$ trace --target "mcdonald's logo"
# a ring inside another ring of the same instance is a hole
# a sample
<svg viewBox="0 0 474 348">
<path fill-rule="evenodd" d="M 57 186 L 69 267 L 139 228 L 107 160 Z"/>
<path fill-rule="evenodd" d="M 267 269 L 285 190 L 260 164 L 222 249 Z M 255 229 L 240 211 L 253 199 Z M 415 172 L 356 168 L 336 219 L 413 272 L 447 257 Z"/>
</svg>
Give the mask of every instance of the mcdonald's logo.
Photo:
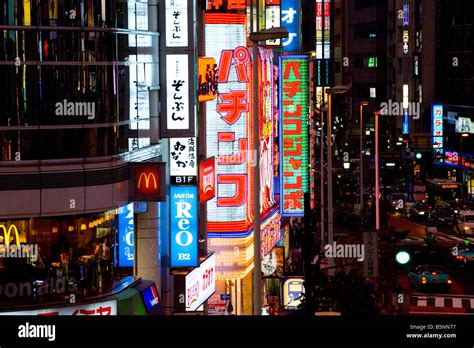
<svg viewBox="0 0 474 348">
<path fill-rule="evenodd" d="M 145 187 L 146 189 L 150 188 L 150 179 L 153 179 L 154 187 L 155 191 L 158 187 L 157 183 L 157 179 L 154 173 L 149 173 L 147 174 L 143 172 L 139 176 L 137 189 L 141 189 L 142 180 L 144 177 L 145 181 Z"/>
<path fill-rule="evenodd" d="M 7 247 L 9 247 L 10 243 L 10 237 L 13 230 L 15 232 L 15 236 L 16 244 L 19 249 L 20 245 L 20 239 L 18 230 L 16 226 L 12 224 L 13 225 L 10 225 L 8 229 L 7 229 L 5 225 L 0 225 L 0 230 L 3 230 L 4 244 Z"/>
<path fill-rule="evenodd" d="M 129 165 L 129 173 L 130 177 L 129 184 L 129 201 L 166 201 L 166 163 L 162 162 L 157 162 L 151 163 L 141 162 L 137 163 L 131 162 Z"/>
<path fill-rule="evenodd" d="M 158 169 L 153 167 L 140 167 L 136 169 L 135 176 L 135 191 L 140 194 L 145 195 L 156 195 L 159 191 L 160 180 L 159 173 Z"/>
</svg>

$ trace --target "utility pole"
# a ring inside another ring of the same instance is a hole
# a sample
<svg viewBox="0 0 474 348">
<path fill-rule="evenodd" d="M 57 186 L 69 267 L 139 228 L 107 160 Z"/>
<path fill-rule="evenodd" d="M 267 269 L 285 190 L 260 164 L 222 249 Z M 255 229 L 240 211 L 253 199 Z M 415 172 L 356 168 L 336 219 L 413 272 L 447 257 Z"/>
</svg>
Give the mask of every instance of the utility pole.
<svg viewBox="0 0 474 348">
<path fill-rule="evenodd" d="M 254 221 L 253 222 L 254 247 L 253 294 L 253 315 L 262 315 L 262 294 L 261 257 L 261 250 L 260 227 L 261 222 L 260 209 L 260 155 L 259 112 L 259 101 L 258 94 L 259 90 L 258 79 L 259 43 L 268 40 L 286 38 L 289 36 L 288 29 L 279 27 L 277 28 L 272 28 L 250 33 L 249 38 L 253 46 L 253 60 L 252 64 L 253 68 L 253 128 L 253 144 L 254 156 L 253 195 L 254 199 L 253 204 Z"/>
<path fill-rule="evenodd" d="M 359 201 L 360 209 L 360 222 L 361 230 L 363 230 L 364 214 L 364 185 L 363 164 L 364 160 L 363 147 L 363 111 L 364 106 L 366 106 L 369 104 L 366 102 L 361 102 L 360 105 L 360 159 L 359 163 L 360 177 L 360 197 Z"/>
</svg>

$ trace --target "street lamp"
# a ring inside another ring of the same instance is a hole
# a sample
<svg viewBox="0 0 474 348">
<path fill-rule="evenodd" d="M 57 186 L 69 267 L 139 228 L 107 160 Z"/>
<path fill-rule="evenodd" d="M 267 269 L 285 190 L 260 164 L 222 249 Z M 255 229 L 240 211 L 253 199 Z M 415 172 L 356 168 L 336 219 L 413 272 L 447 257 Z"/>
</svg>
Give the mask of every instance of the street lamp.
<svg viewBox="0 0 474 348">
<path fill-rule="evenodd" d="M 379 131 L 378 118 L 381 111 L 377 111 L 374 113 L 375 117 L 375 192 L 376 214 L 376 231 L 379 231 L 380 227 L 380 194 L 379 163 Z"/>
<path fill-rule="evenodd" d="M 364 199 L 363 194 L 364 196 L 364 191 L 363 184 L 364 186 L 363 177 L 363 157 L 364 159 L 363 152 L 363 108 L 368 105 L 368 101 L 364 101 L 359 104 L 360 106 L 360 160 L 359 164 L 360 174 L 360 198 L 359 202 L 360 206 L 359 212 L 360 216 L 360 222 L 361 228 L 362 230 L 363 222 L 363 215 Z"/>
<path fill-rule="evenodd" d="M 327 148 L 327 152 L 328 190 L 328 199 L 327 203 L 328 207 L 328 244 L 332 245 L 333 243 L 334 232 L 333 231 L 333 204 L 332 181 L 332 94 L 342 94 L 348 91 L 348 87 L 344 86 L 334 86 L 336 87 L 329 88 L 325 91 L 328 95 L 328 108 L 327 131 L 327 137 L 328 141 Z M 333 261 L 330 257 L 329 274 L 332 275 L 334 274 Z"/>
<path fill-rule="evenodd" d="M 249 33 L 249 39 L 253 44 L 253 122 L 253 147 L 255 155 L 254 162 L 254 171 L 253 184 L 254 200 L 253 204 L 254 218 L 253 223 L 254 245 L 254 263 L 253 286 L 253 315 L 262 315 L 261 290 L 261 257 L 260 226 L 261 222 L 260 211 L 260 150 L 259 127 L 259 122 L 258 74 L 258 63 L 259 51 L 258 53 L 259 42 L 263 42 L 276 39 L 288 38 L 289 34 L 287 29 L 282 27 L 275 27 L 255 32 Z"/>
<path fill-rule="evenodd" d="M 464 186 L 464 165 L 465 161 L 464 160 L 463 140 L 464 138 L 468 138 L 470 135 L 470 133 L 463 133 L 461 134 L 460 143 L 460 163 L 461 183 L 461 199 L 465 199 L 465 196 L 464 191 L 465 193 Z M 469 188 L 469 183 L 468 186 Z"/>
</svg>

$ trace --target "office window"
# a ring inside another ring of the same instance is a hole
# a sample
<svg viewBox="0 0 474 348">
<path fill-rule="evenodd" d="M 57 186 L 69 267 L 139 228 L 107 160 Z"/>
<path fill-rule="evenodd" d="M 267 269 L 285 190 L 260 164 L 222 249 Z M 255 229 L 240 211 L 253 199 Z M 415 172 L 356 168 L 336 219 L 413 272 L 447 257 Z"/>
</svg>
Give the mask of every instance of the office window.
<svg viewBox="0 0 474 348">
<path fill-rule="evenodd" d="M 370 87 L 370 98 L 376 98 L 376 88 L 374 87 Z"/>
<path fill-rule="evenodd" d="M 366 66 L 369 68 L 376 68 L 377 66 L 377 57 L 369 57 L 367 58 L 367 62 Z"/>
</svg>

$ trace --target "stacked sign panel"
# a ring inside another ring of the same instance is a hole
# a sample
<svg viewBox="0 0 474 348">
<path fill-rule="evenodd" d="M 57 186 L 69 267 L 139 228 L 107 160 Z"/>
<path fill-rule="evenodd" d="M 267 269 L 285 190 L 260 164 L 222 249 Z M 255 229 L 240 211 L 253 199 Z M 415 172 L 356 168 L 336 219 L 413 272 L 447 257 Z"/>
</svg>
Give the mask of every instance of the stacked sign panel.
<svg viewBox="0 0 474 348">
<path fill-rule="evenodd" d="M 199 265 L 198 256 L 198 225 L 197 210 L 198 200 L 197 187 L 193 186 L 171 186 L 170 194 L 171 216 L 171 267 L 194 267 Z"/>
<path fill-rule="evenodd" d="M 215 59 L 219 64 L 219 91 L 217 100 L 206 102 L 207 157 L 216 157 L 217 190 L 216 197 L 208 201 L 208 231 L 217 233 L 224 232 L 245 232 L 250 229 L 252 218 L 252 211 L 251 198 L 249 194 L 252 186 L 251 163 L 249 147 L 252 142 L 250 126 L 251 120 L 251 107 L 249 95 L 251 88 L 250 82 L 251 74 L 251 58 L 246 45 L 246 14 L 216 14 L 206 13 L 205 18 L 205 55 Z"/>
<path fill-rule="evenodd" d="M 308 107 L 309 103 L 308 84 L 308 58 L 304 56 L 282 56 L 279 63 L 280 71 L 280 111 L 281 115 L 280 140 L 280 208 L 283 216 L 297 216 L 302 217 L 304 213 L 304 193 L 309 190 L 308 150 Z"/>
<path fill-rule="evenodd" d="M 433 149 L 435 156 L 435 161 L 439 162 L 443 160 L 444 137 L 443 126 L 443 105 L 432 105 L 432 127 L 433 145 Z"/>
<path fill-rule="evenodd" d="M 253 218 L 253 198 L 250 194 L 253 182 L 252 160 L 251 156 L 252 132 L 251 82 L 252 74 L 250 53 L 247 47 L 247 18 L 245 14 L 235 13 L 205 13 L 205 57 L 214 58 L 218 64 L 218 77 L 219 89 L 217 99 L 206 102 L 206 127 L 207 157 L 216 157 L 216 196 L 207 202 L 209 249 L 215 251 L 217 260 L 216 275 L 223 278 L 231 276 L 237 278 L 244 276 L 252 268 L 252 255 L 245 251 L 251 249 L 250 234 Z M 238 255 L 231 254 L 239 260 L 237 268 L 232 260 L 224 257 L 240 244 Z M 233 238 L 225 241 L 221 238 Z"/>
<path fill-rule="evenodd" d="M 299 0 L 281 0 L 281 25 L 287 29 L 289 33 L 288 38 L 282 40 L 283 51 L 290 53 L 296 53 L 300 51 L 300 39 L 301 35 L 300 30 L 300 11 Z"/>
</svg>

